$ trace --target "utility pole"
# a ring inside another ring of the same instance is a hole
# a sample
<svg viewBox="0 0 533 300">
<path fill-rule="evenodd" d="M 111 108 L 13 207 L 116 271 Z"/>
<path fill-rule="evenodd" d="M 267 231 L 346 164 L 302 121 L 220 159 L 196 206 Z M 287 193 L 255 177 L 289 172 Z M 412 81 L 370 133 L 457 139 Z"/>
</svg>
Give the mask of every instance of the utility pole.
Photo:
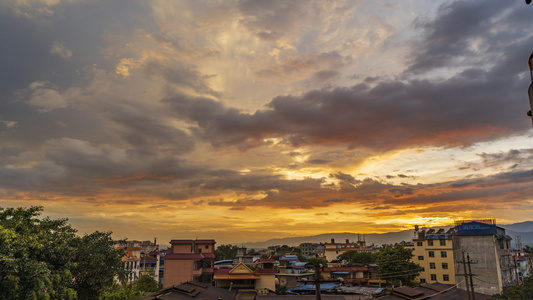
<svg viewBox="0 0 533 300">
<path fill-rule="evenodd" d="M 320 264 L 318 260 L 318 258 L 315 265 L 315 288 L 316 300 L 321 300 L 320 280 Z"/>
<path fill-rule="evenodd" d="M 473 275 L 471 271 L 471 263 L 472 263 L 470 259 L 469 255 L 467 252 L 467 256 L 468 272 L 469 282 L 471 289 L 472 296 L 472 300 L 475 300 L 475 295 L 473 282 L 472 277 Z M 464 251 L 463 253 L 463 259 L 464 257 Z"/>
<path fill-rule="evenodd" d="M 470 287 L 469 283 L 467 270 L 465 256 L 465 252 L 466 251 L 462 250 L 462 261 L 461 263 L 463 264 L 464 274 L 459 274 L 457 275 L 464 276 L 465 280 L 466 289 L 467 289 L 468 300 L 472 300 L 471 298 Z"/>
</svg>

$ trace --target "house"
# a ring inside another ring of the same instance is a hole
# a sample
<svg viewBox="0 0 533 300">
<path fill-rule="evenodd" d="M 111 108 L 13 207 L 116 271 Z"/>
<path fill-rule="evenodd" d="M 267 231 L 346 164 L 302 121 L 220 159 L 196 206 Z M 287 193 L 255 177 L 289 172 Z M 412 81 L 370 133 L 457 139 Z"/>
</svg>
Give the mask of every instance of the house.
<svg viewBox="0 0 533 300">
<path fill-rule="evenodd" d="M 254 271 L 243 263 L 239 263 L 234 267 L 230 269 L 228 268 L 215 270 L 213 278 L 216 286 L 222 288 L 230 290 L 255 290 L 259 294 L 267 294 L 271 291 L 275 291 L 275 278 L 276 272 L 274 269 L 274 259 L 263 259 L 256 264 L 257 269 Z"/>
<path fill-rule="evenodd" d="M 362 252 L 378 252 L 371 247 L 366 247 L 366 241 L 362 240 L 355 242 L 350 242 L 347 238 L 345 243 L 336 243 L 334 239 L 331 239 L 331 243 L 324 243 L 324 256 L 328 262 L 330 262 L 337 259 L 337 257 L 345 252 L 352 250 Z"/>
<path fill-rule="evenodd" d="M 333 280 L 337 281 L 340 278 L 342 278 L 342 282 L 346 284 L 350 284 L 361 285 L 366 286 L 368 282 L 369 276 L 369 267 L 325 267 L 321 272 L 322 275 L 329 280 Z"/>
<path fill-rule="evenodd" d="M 164 257 L 164 266 L 163 289 L 186 282 L 196 282 L 209 284 L 213 281 L 214 260 L 215 256 L 214 254 L 215 240 L 195 240 L 170 240 L 171 246 Z"/>
<path fill-rule="evenodd" d="M 211 285 L 194 282 L 186 282 L 181 284 L 165 288 L 151 294 L 142 297 L 138 300 L 174 299 L 178 300 L 181 299 L 208 299 L 231 300 L 236 299 L 236 292 L 211 286 Z"/>
<path fill-rule="evenodd" d="M 456 273 L 454 261 L 453 240 L 454 228 L 446 229 L 442 228 L 438 229 L 420 229 L 416 224 L 414 234 L 413 243 L 405 248 L 413 248 L 413 256 L 412 261 L 420 265 L 421 269 L 418 279 L 419 283 L 430 283 L 439 282 L 447 284 L 455 284 L 456 280 L 455 275 Z"/>
<path fill-rule="evenodd" d="M 412 287 L 404 286 L 385 291 L 372 297 L 382 300 L 405 300 L 413 299 L 449 300 L 458 300 L 471 299 L 465 290 L 462 290 L 453 285 L 438 283 L 425 283 L 417 287 Z M 475 300 L 485 300 L 490 298 L 492 296 L 479 293 L 475 293 Z"/>
</svg>

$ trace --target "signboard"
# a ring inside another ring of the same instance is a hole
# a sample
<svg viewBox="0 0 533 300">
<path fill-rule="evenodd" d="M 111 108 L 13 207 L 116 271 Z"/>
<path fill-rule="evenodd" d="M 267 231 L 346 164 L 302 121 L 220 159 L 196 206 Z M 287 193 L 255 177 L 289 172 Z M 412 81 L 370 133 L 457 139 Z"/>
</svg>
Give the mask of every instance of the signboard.
<svg viewBox="0 0 533 300">
<path fill-rule="evenodd" d="M 457 225 L 455 230 L 457 235 L 496 235 L 497 233 L 497 229 L 496 225 L 487 224 L 478 222 L 468 222 L 470 223 L 466 223 L 458 225 Z"/>
</svg>

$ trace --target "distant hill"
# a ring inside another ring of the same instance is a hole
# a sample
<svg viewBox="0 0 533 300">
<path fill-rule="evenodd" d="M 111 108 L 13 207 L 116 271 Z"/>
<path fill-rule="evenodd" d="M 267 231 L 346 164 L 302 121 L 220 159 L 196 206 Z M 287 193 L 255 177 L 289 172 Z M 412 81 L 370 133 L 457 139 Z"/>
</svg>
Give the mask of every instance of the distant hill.
<svg viewBox="0 0 533 300">
<path fill-rule="evenodd" d="M 332 233 L 309 236 L 274 239 L 273 239 L 262 242 L 253 242 L 239 243 L 238 246 L 243 245 L 249 248 L 266 248 L 270 246 L 280 245 L 297 246 L 303 243 L 321 243 L 329 242 L 333 239 L 337 242 L 345 242 L 347 238 L 351 242 L 358 241 L 358 234 L 344 232 L 346 233 Z M 519 223 L 502 225 L 498 224 L 502 228 L 506 229 L 506 234 L 513 238 L 512 245 L 514 248 L 517 238 L 515 237 L 519 236 L 523 245 L 533 245 L 533 220 Z M 364 234 L 364 239 L 368 245 L 374 244 L 377 245 L 398 243 L 402 241 L 411 241 L 415 230 L 404 230 L 406 231 L 393 232 L 378 234 L 374 233 L 370 234 Z M 446 226 L 438 228 L 448 228 L 452 226 Z"/>
<path fill-rule="evenodd" d="M 297 237 L 273 239 L 262 242 L 254 242 L 242 243 L 248 248 L 265 248 L 269 246 L 280 245 L 297 246 L 303 243 L 318 243 L 331 242 L 331 238 L 338 242 L 345 242 L 347 238 L 351 242 L 358 241 L 358 234 L 354 233 L 331 233 L 329 234 L 323 234 L 311 236 Z M 368 245 L 374 244 L 378 245 L 387 244 L 392 244 L 404 241 L 411 241 L 413 234 L 413 230 L 408 230 L 404 231 L 379 234 L 364 234 L 364 239 Z"/>
<path fill-rule="evenodd" d="M 499 226 L 506 229 L 506 230 L 510 230 L 516 232 L 527 232 L 525 233 L 533 232 L 533 221 L 526 221 L 524 222 L 511 224 L 503 225 L 497 225 Z"/>
</svg>

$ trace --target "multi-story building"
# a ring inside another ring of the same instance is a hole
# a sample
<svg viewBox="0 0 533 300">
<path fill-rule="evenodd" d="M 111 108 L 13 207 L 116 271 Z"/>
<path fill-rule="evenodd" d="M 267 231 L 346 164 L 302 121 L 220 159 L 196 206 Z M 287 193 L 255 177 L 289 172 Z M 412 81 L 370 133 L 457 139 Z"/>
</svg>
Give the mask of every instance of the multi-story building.
<svg viewBox="0 0 533 300">
<path fill-rule="evenodd" d="M 337 259 L 337 257 L 345 252 L 352 250 L 363 252 L 376 252 L 376 250 L 370 247 L 366 247 L 366 243 L 364 240 L 356 242 L 350 242 L 347 238 L 345 243 L 335 243 L 335 239 L 331 239 L 331 243 L 324 243 L 324 256 L 328 262 L 330 262 Z"/>
<path fill-rule="evenodd" d="M 185 282 L 191 281 L 211 284 L 213 279 L 214 255 L 215 240 L 170 240 L 171 246 L 164 257 L 165 263 L 165 268 L 163 282 L 163 288 L 165 288 Z"/>
<path fill-rule="evenodd" d="M 421 283 L 431 283 L 438 282 L 448 284 L 456 284 L 453 245 L 453 235 L 454 229 L 424 229 L 420 230 L 417 224 L 414 234 L 413 244 L 405 247 L 413 249 L 413 256 L 412 261 L 419 264 L 421 269 L 418 279 Z"/>
<path fill-rule="evenodd" d="M 457 222 L 455 227 L 454 244 L 455 266 L 458 274 L 464 274 L 466 269 L 467 275 L 457 282 L 460 289 L 467 290 L 465 277 L 470 277 L 469 274 L 473 274 L 472 281 L 475 291 L 484 294 L 490 295 L 501 293 L 504 287 L 514 285 L 518 283 L 517 272 L 512 256 L 512 251 L 510 245 L 512 238 L 505 234 L 505 229 L 497 226 L 494 219 L 482 220 L 466 222 Z"/>
<path fill-rule="evenodd" d="M 140 247 L 126 246 L 117 246 L 116 249 L 125 251 L 125 255 L 122 259 L 126 273 L 127 278 L 126 279 L 127 282 L 131 282 L 138 279 L 140 276 L 140 263 L 141 249 Z"/>
<path fill-rule="evenodd" d="M 324 257 L 325 253 L 325 248 L 323 243 L 304 243 L 300 244 L 300 250 L 302 255 L 307 258 L 322 257 Z"/>
</svg>

